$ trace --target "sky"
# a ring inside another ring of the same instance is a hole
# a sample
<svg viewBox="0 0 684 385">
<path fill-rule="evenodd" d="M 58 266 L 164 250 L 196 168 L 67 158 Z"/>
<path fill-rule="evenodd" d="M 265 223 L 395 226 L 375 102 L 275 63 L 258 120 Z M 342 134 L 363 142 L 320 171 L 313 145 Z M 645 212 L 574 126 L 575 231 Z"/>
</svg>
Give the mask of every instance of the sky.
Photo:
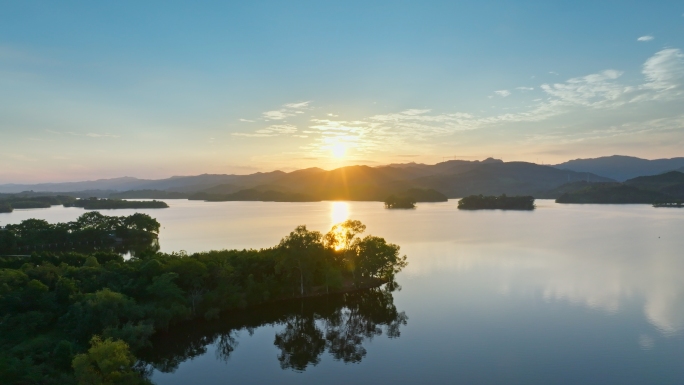
<svg viewBox="0 0 684 385">
<path fill-rule="evenodd" d="M 355 1 L 143 1 L 92 2 L 87 1 L 4 1 L 0 18 L 0 183 L 57 182 L 128 176 L 150 178 L 209 173 L 247 173 L 317 167 L 328 169 L 355 164 L 376 165 L 413 162 L 432 164 L 450 159 L 476 160 L 493 157 L 505 160 L 554 164 L 572 159 L 621 154 L 651 159 L 684 156 L 684 2 L 680 1 Z"/>
</svg>

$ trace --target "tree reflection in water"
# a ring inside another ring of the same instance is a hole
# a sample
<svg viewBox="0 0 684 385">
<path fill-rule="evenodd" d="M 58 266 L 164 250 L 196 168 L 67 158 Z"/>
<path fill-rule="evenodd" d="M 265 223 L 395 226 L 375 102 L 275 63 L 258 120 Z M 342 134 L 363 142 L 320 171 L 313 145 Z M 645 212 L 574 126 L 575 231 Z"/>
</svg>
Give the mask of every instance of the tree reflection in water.
<svg viewBox="0 0 684 385">
<path fill-rule="evenodd" d="M 282 369 L 304 371 L 307 367 L 317 365 L 326 351 L 335 359 L 348 363 L 359 363 L 366 355 L 365 342 L 383 334 L 390 338 L 400 337 L 400 327 L 407 324 L 408 318 L 404 312 L 399 312 L 394 305 L 392 292 L 400 287 L 393 283 L 380 288 L 369 289 L 356 292 L 295 301 L 287 301 L 223 315 L 220 320 L 198 322 L 172 329 L 165 333 L 159 333 L 153 340 L 153 347 L 140 355 L 141 363 L 162 372 L 173 372 L 186 360 L 206 354 L 207 346 L 215 344 L 217 358 L 227 362 L 238 345 L 238 334 L 245 329 L 251 336 L 256 328 L 267 325 L 283 325 L 282 329 L 275 334 L 274 344 L 280 351 L 277 358 Z"/>
</svg>

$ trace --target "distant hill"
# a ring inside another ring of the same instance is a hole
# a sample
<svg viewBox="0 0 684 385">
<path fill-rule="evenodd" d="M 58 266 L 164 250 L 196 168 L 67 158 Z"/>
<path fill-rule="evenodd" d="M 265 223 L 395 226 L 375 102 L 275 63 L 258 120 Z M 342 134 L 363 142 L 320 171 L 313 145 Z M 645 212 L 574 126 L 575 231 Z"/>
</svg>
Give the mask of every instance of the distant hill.
<svg viewBox="0 0 684 385">
<path fill-rule="evenodd" d="M 53 191 L 72 190 L 78 186 L 92 188 L 97 186 L 110 188 L 106 194 L 94 194 L 89 196 L 119 198 L 141 198 L 164 199 L 186 197 L 211 200 L 275 200 L 279 201 L 326 200 L 348 200 L 383 201 L 391 195 L 412 197 L 419 201 L 441 201 L 447 198 L 459 198 L 470 195 L 537 195 L 566 183 L 587 180 L 598 182 L 608 182 L 613 180 L 589 173 L 582 173 L 524 162 L 507 162 L 489 158 L 483 161 L 452 160 L 431 165 L 411 163 L 372 167 L 360 165 L 344 167 L 328 171 L 318 168 L 308 168 L 287 173 L 280 171 L 242 175 L 228 175 L 206 174 L 196 176 L 176 177 L 159 180 L 147 180 L 127 178 L 58 184 L 26 185 L 2 185 L 0 190 L 49 188 Z M 83 197 L 82 193 L 72 194 Z"/>
<path fill-rule="evenodd" d="M 535 196 L 569 182 L 574 182 L 588 179 L 600 182 L 611 182 L 611 179 L 592 174 L 578 173 L 573 171 L 561 170 L 552 167 L 523 162 L 510 162 L 506 163 L 496 163 L 482 164 L 466 172 L 450 175 L 435 175 L 414 180 L 416 184 L 428 188 L 432 188 L 443 193 L 452 199 L 472 195 L 500 195 L 505 194 L 510 196 L 521 195 L 530 195 Z"/>
<path fill-rule="evenodd" d="M 640 176 L 655 175 L 674 170 L 684 171 L 684 157 L 665 159 L 650 160 L 627 156 L 615 155 L 611 156 L 587 159 L 578 159 L 555 165 L 556 168 L 581 172 L 591 173 L 614 179 L 618 181 L 623 181 Z"/>
<path fill-rule="evenodd" d="M 628 180 L 623 183 L 590 183 L 586 184 L 576 183 L 567 184 L 559 187 L 553 191 L 562 192 L 556 201 L 560 203 L 638 203 L 675 202 L 684 200 L 684 172 L 672 171 L 660 175 L 639 177 Z"/>
</svg>

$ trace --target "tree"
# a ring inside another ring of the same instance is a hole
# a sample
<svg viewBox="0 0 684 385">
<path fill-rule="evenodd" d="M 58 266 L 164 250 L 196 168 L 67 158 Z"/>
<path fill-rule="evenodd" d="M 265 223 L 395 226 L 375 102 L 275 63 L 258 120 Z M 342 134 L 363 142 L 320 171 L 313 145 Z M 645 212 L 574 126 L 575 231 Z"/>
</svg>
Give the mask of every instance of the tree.
<svg viewBox="0 0 684 385">
<path fill-rule="evenodd" d="M 124 219 L 124 225 L 129 229 L 148 232 L 158 234 L 160 227 L 160 223 L 155 219 L 146 214 L 140 213 L 136 213 L 129 216 Z"/>
<path fill-rule="evenodd" d="M 280 254 L 280 260 L 277 265 L 277 270 L 284 269 L 290 276 L 296 271 L 299 276 L 300 295 L 304 295 L 304 286 L 305 276 L 312 273 L 313 258 L 321 252 L 323 247 L 322 242 L 322 236 L 320 232 L 307 230 L 306 226 L 303 225 L 298 227 L 286 237 L 282 239 L 278 247 Z"/>
<path fill-rule="evenodd" d="M 366 278 L 375 277 L 390 280 L 407 265 L 407 256 L 399 257 L 399 246 L 386 242 L 384 238 L 369 235 L 356 243 L 357 265 L 360 272 L 361 276 Z"/>
<path fill-rule="evenodd" d="M 355 245 L 358 241 L 358 236 L 366 231 L 366 226 L 361 222 L 357 220 L 347 220 L 334 226 L 324 237 L 324 244 L 329 248 L 336 251 L 340 257 L 340 262 L 351 272 L 356 282 L 356 260 L 357 254 L 355 250 Z"/>
<path fill-rule="evenodd" d="M 136 359 L 130 352 L 129 347 L 124 341 L 116 341 L 109 338 L 103 341 L 99 336 L 95 336 L 90 340 L 91 346 L 87 353 L 76 355 L 72 362 L 72 366 L 77 380 L 80 385 L 84 385 L 145 384 L 149 382 L 144 379 L 133 369 Z"/>
</svg>

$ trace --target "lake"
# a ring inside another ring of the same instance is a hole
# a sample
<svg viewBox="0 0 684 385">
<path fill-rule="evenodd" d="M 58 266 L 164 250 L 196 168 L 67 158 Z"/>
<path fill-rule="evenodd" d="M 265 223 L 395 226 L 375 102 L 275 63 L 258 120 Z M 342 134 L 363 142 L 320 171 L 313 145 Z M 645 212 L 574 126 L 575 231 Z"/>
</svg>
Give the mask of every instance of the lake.
<svg viewBox="0 0 684 385">
<path fill-rule="evenodd" d="M 402 290 L 381 290 L 300 301 L 290 301 L 223 316 L 219 321 L 189 324 L 155 340 L 155 348 L 141 357 L 151 370 L 151 379 L 158 384 L 398 384 L 428 383 L 433 384 L 684 384 L 684 210 L 637 205 L 559 205 L 550 200 L 538 200 L 534 212 L 492 211 L 458 211 L 455 199 L 445 203 L 419 203 L 416 210 L 386 210 L 380 202 L 271 203 L 267 202 L 204 202 L 167 199 L 170 209 L 101 211 L 108 215 L 128 215 L 135 211 L 149 213 L 163 224 L 159 240 L 162 252 L 271 247 L 300 223 L 321 232 L 348 218 L 362 220 L 370 234 L 381 236 L 401 246 L 401 252 L 408 256 L 409 265 L 396 279 Z M 0 226 L 33 217 L 55 222 L 73 220 L 85 211 L 78 208 L 55 207 L 0 214 Z"/>
</svg>

